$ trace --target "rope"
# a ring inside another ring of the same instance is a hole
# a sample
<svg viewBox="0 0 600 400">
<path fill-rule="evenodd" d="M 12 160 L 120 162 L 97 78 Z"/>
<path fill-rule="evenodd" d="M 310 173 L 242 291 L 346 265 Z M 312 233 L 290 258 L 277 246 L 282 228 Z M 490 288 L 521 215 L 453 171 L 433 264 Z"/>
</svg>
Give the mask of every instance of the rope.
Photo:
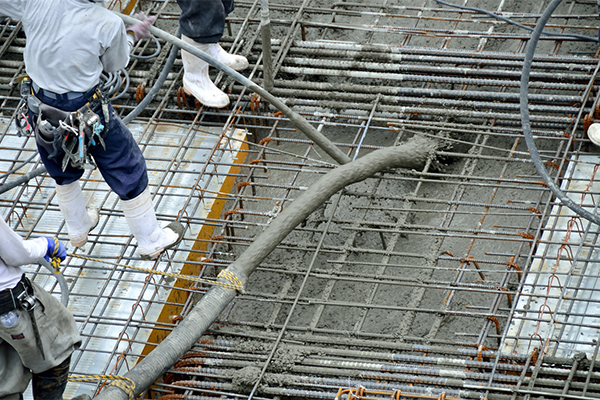
<svg viewBox="0 0 600 400">
<path fill-rule="evenodd" d="M 59 250 L 59 245 L 60 245 L 57 237 L 53 237 L 54 244 L 54 248 L 52 253 L 50 263 L 53 268 L 55 273 L 60 273 L 60 266 L 61 260 L 57 255 L 57 254 Z"/>
<path fill-rule="evenodd" d="M 132 380 L 128 378 L 123 376 L 109 375 L 78 375 L 74 376 L 69 376 L 68 381 L 73 382 L 93 382 L 105 380 L 112 380 L 109 386 L 114 386 L 119 388 L 123 390 L 128 396 L 130 400 L 135 400 L 135 389 L 136 385 Z"/>
<path fill-rule="evenodd" d="M 226 270 L 222 270 L 217 277 L 217 278 L 228 282 L 224 282 L 217 280 L 213 280 L 192 276 L 160 271 L 124 264 L 93 258 L 87 256 L 71 254 L 68 254 L 69 256 L 95 262 L 104 263 L 149 273 L 150 274 L 156 274 L 195 282 L 199 282 L 210 285 L 214 285 L 229 289 L 233 289 L 239 291 L 240 293 L 244 293 L 243 284 L 233 272 Z"/>
</svg>

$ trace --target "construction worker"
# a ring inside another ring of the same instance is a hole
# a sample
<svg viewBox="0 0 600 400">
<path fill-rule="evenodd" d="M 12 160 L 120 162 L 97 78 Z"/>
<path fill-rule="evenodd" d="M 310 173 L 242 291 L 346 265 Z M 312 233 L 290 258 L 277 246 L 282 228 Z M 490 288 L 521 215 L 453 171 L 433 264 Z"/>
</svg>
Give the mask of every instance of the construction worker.
<svg viewBox="0 0 600 400">
<path fill-rule="evenodd" d="M 21 20 L 26 37 L 24 56 L 26 71 L 31 80 L 32 95 L 28 96 L 30 123 L 35 133 L 40 156 L 50 176 L 55 180 L 58 205 L 65 219 L 70 242 L 73 247 L 81 247 L 86 243 L 89 231 L 98 224 L 98 210 L 86 209 L 85 201 L 78 181 L 87 166 L 97 167 L 112 190 L 120 197 L 124 215 L 131 231 L 137 240 L 138 250 L 143 259 L 156 259 L 161 252 L 177 244 L 183 238 L 184 226 L 178 222 L 172 222 L 164 228 L 159 228 L 149 188 L 145 160 L 132 135 L 97 87 L 102 73 L 118 71 L 128 65 L 130 52 L 136 42 L 150 36 L 148 29 L 156 17 L 147 18 L 143 13 L 137 16 L 144 21 L 126 28 L 120 17 L 91 0 L 19 0 L 0 2 L 0 14 Z M 71 143 L 77 147 L 69 149 L 64 143 Z"/>
<path fill-rule="evenodd" d="M 243 56 L 228 54 L 218 43 L 223 34 L 226 16 L 234 10 L 234 0 L 177 0 L 182 11 L 180 17 L 180 29 L 182 40 L 208 54 L 236 71 L 245 70 L 249 65 L 248 60 Z M 199 102 L 208 107 L 223 108 L 229 104 L 229 97 L 214 85 L 209 76 L 208 69 L 208 63 L 188 52 L 182 50 L 182 60 L 184 68 L 183 87 L 186 92 L 192 94 Z"/>
<path fill-rule="evenodd" d="M 50 400 L 61 399 L 67 383 L 71 356 L 74 350 L 80 347 L 81 340 L 74 318 L 68 310 L 55 298 L 38 285 L 27 279 L 21 266 L 26 264 L 35 263 L 41 258 L 64 260 L 66 256 L 65 246 L 55 238 L 43 237 L 25 240 L 11 229 L 4 220 L 0 217 L 0 399 L 5 400 L 22 399 L 22 395 L 33 378 L 32 388 L 34 400 Z"/>
</svg>

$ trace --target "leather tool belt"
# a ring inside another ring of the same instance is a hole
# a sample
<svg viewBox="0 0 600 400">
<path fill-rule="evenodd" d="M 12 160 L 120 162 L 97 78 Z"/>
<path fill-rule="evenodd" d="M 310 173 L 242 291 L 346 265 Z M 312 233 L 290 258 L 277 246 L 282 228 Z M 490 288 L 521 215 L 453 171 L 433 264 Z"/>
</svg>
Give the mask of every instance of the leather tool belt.
<svg viewBox="0 0 600 400">
<path fill-rule="evenodd" d="M 34 294 L 29 281 L 24 274 L 21 279 L 17 285 L 12 289 L 6 289 L 0 292 L 0 315 L 2 315 L 21 307 L 21 299 L 27 294 Z"/>
</svg>

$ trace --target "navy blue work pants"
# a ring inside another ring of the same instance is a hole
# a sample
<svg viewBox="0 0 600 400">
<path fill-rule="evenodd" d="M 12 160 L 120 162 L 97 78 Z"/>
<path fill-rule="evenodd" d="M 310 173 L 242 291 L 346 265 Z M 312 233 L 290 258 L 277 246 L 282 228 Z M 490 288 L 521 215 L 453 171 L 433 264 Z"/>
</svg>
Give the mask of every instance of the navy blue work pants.
<svg viewBox="0 0 600 400">
<path fill-rule="evenodd" d="M 127 200 L 135 198 L 143 192 L 148 185 L 148 178 L 145 160 L 141 151 L 128 128 L 123 123 L 109 103 L 109 112 L 110 118 L 108 130 L 102 135 L 106 149 L 97 140 L 95 146 L 88 145 L 88 152 L 92 157 L 104 179 L 113 191 L 123 200 Z M 69 164 L 63 172 L 62 167 L 62 156 L 50 159 L 48 151 L 38 144 L 38 150 L 43 163 L 51 177 L 55 180 L 58 185 L 65 185 L 78 180 L 83 175 L 84 169 L 74 167 Z M 37 96 L 41 102 L 65 111 L 76 111 L 88 101 L 83 97 L 73 100 L 68 100 L 62 96 L 57 99 L 50 98 L 42 94 Z M 105 122 L 102 110 L 95 110 L 104 126 Z M 31 121 L 34 128 L 37 115 Z"/>
<path fill-rule="evenodd" d="M 180 33 L 191 38 L 195 41 L 201 43 L 218 43 L 223 34 L 226 16 L 234 10 L 234 0 L 177 0 L 182 11 L 180 17 Z"/>
</svg>

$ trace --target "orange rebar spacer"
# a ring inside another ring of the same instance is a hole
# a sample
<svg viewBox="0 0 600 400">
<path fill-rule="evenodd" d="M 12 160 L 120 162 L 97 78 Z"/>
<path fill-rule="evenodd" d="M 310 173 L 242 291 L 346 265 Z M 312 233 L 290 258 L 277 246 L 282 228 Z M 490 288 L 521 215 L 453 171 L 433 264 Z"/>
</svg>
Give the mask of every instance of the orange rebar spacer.
<svg viewBox="0 0 600 400">
<path fill-rule="evenodd" d="M 583 130 L 587 135 L 587 131 L 589 127 L 593 122 L 593 121 L 590 115 L 586 115 L 584 116 L 583 125 Z"/>
<path fill-rule="evenodd" d="M 185 92 L 183 88 L 184 87 L 179 87 L 178 91 L 177 89 L 177 94 L 176 98 L 177 100 L 177 104 L 179 108 L 183 108 L 183 104 L 187 104 L 187 100 Z"/>
<path fill-rule="evenodd" d="M 243 211 L 243 209 L 239 208 L 235 208 L 237 209 L 230 210 L 224 213 L 224 216 L 225 218 L 229 216 L 240 212 L 241 211 Z"/>
<path fill-rule="evenodd" d="M 516 235 L 532 240 L 536 237 L 531 234 L 524 232 L 520 232 Z"/>
<path fill-rule="evenodd" d="M 262 139 L 259 143 L 259 145 L 264 146 L 266 142 L 267 143 L 271 141 L 276 140 L 277 139 L 271 138 L 264 138 L 266 139 Z"/>
<path fill-rule="evenodd" d="M 547 161 L 545 164 L 550 166 L 556 169 L 557 171 L 560 168 L 558 164 L 556 162 L 552 161 Z"/>
<path fill-rule="evenodd" d="M 178 322 L 182 320 L 183 320 L 183 316 L 179 315 L 172 315 L 168 318 L 170 319 L 172 323 Z"/>
<path fill-rule="evenodd" d="M 260 163 L 266 163 L 266 161 L 261 159 L 255 159 L 251 161 L 250 160 L 249 165 L 252 165 Z"/>
<path fill-rule="evenodd" d="M 508 269 L 512 268 L 516 269 L 518 272 L 519 279 L 521 278 L 522 272 L 521 268 L 515 263 L 513 262 L 514 258 L 515 257 L 511 257 L 511 261 L 504 263 L 510 268 Z"/>
<path fill-rule="evenodd" d="M 248 186 L 252 183 L 250 182 L 242 182 L 238 184 L 237 187 L 238 193 L 240 190 L 240 189 L 246 186 Z"/>
<path fill-rule="evenodd" d="M 136 100 L 138 104 L 145 98 L 145 85 L 144 83 L 140 83 L 136 88 L 135 93 L 136 91 Z"/>
<path fill-rule="evenodd" d="M 477 351 L 477 357 L 478 361 L 483 362 L 483 358 L 482 353 L 484 351 L 488 351 L 488 348 L 486 347 L 482 344 L 480 344 Z"/>
<path fill-rule="evenodd" d="M 259 110 L 260 102 L 261 98 L 258 94 L 254 93 L 251 97 L 250 102 L 250 107 L 252 112 L 255 112 Z"/>
<path fill-rule="evenodd" d="M 532 364 L 536 365 L 539 355 L 539 348 L 535 347 L 534 348 L 531 354 L 531 356 Z"/>
<path fill-rule="evenodd" d="M 487 318 L 493 322 L 495 322 L 494 323 L 496 327 L 497 334 L 501 334 L 501 331 L 499 322 L 497 318 L 493 316 L 488 316 Z M 504 288 L 503 288 L 499 288 L 501 289 L 508 290 Z"/>
</svg>

